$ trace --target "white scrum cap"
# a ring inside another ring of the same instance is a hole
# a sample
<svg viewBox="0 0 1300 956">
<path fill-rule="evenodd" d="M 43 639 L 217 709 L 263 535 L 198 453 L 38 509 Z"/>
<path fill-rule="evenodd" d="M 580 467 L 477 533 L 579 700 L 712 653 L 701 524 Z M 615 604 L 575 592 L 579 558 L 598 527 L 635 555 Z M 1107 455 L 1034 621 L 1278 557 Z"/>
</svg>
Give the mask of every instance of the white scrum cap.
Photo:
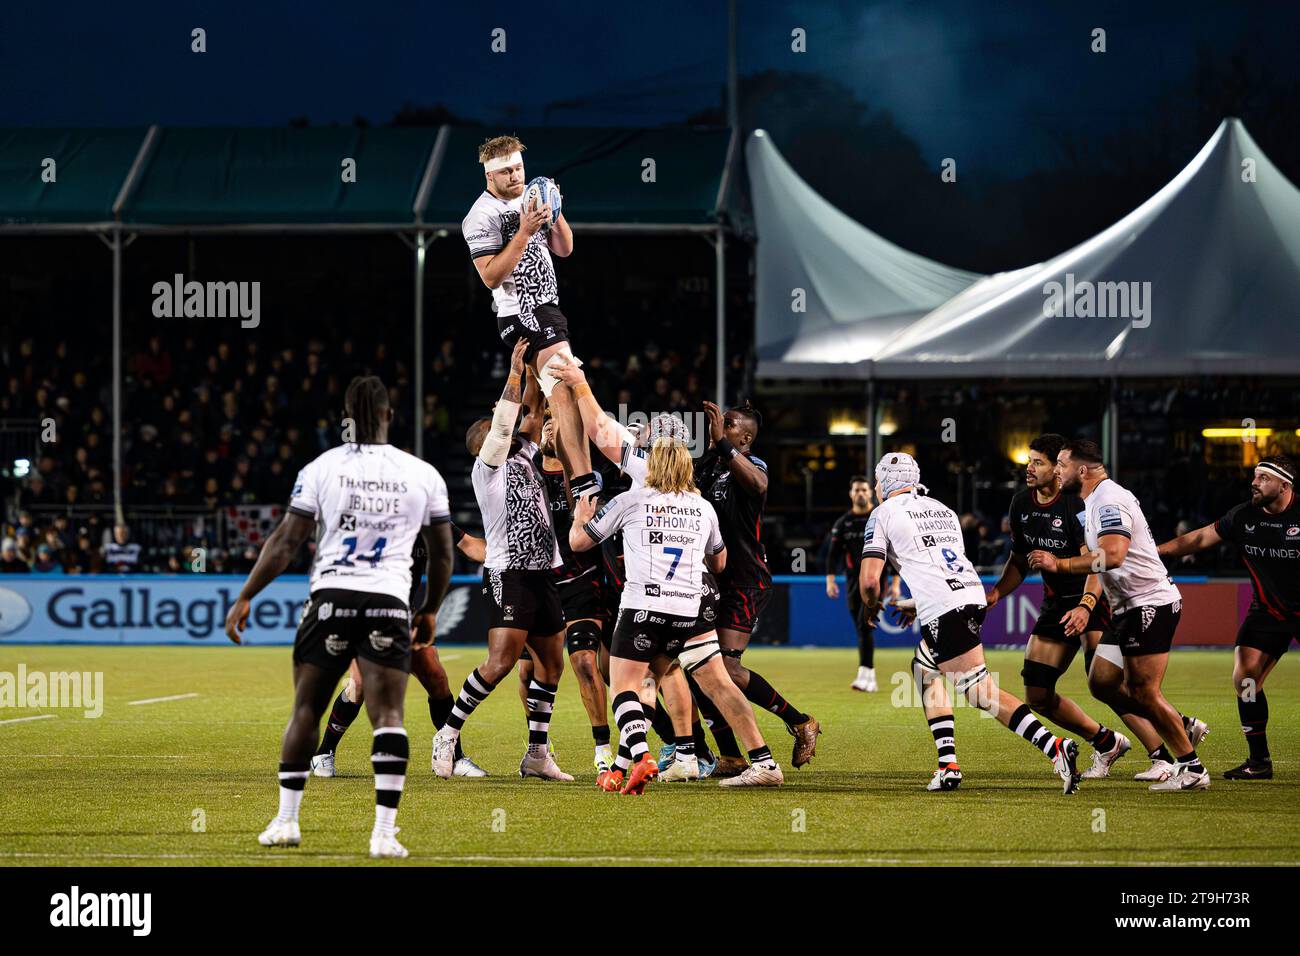
<svg viewBox="0 0 1300 956">
<path fill-rule="evenodd" d="M 923 492 L 929 490 L 920 484 L 920 467 L 911 455 L 901 452 L 892 452 L 884 455 L 875 468 L 875 477 L 880 489 L 882 499 L 904 488 L 911 487 Z"/>
</svg>

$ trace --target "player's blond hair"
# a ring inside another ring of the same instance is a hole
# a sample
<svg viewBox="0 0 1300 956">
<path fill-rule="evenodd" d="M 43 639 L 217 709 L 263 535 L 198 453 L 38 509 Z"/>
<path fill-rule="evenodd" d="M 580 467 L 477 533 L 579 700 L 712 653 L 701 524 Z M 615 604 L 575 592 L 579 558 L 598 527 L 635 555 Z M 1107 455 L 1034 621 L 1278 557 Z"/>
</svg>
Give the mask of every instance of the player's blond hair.
<svg viewBox="0 0 1300 956">
<path fill-rule="evenodd" d="M 490 138 L 483 142 L 478 149 L 478 160 L 481 165 L 492 159 L 509 156 L 516 151 L 523 152 L 526 148 L 518 138 L 514 136 L 507 135 Z"/>
<path fill-rule="evenodd" d="M 683 442 L 675 438 L 664 436 L 655 440 L 649 452 L 646 485 L 662 493 L 699 493 L 694 481 L 693 464 L 689 450 Z"/>
</svg>

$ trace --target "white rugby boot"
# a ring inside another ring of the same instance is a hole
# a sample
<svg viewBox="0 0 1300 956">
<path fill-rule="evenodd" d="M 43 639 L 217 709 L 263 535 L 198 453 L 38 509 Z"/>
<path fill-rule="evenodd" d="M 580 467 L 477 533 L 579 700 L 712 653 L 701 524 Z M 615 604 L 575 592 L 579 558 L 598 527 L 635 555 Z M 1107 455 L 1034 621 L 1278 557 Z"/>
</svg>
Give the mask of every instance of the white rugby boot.
<svg viewBox="0 0 1300 956">
<path fill-rule="evenodd" d="M 960 785 L 963 778 L 959 767 L 955 764 L 950 764 L 942 768 L 936 769 L 931 779 L 926 787 L 927 791 L 949 791 L 957 789 Z"/>
<path fill-rule="evenodd" d="M 1198 772 L 1191 771 L 1187 765 L 1175 765 L 1174 771 L 1164 780 L 1150 785 L 1149 790 L 1165 792 L 1172 791 L 1201 790 L 1210 788 L 1210 774 L 1203 768 Z"/>
<path fill-rule="evenodd" d="M 466 755 L 462 755 L 460 758 L 456 759 L 453 765 L 453 776 L 469 778 L 481 778 L 489 776 L 487 772 Z"/>
<path fill-rule="evenodd" d="M 301 839 L 300 827 L 298 821 L 284 821 L 276 817 L 259 836 L 257 841 L 263 846 L 299 846 Z"/>
<path fill-rule="evenodd" d="M 373 832 L 370 838 L 369 855 L 373 858 L 405 858 L 409 856 L 409 852 L 396 838 L 396 833 L 401 831 L 397 828 L 390 834 L 382 834 Z"/>
<path fill-rule="evenodd" d="M 526 752 L 519 767 L 519 776 L 524 777 L 536 777 L 549 780 L 572 781 L 573 776 L 562 771 L 555 762 L 553 754 L 548 751 L 542 754 L 534 755 Z"/>
<path fill-rule="evenodd" d="M 719 781 L 719 786 L 730 787 L 761 786 L 778 786 L 784 783 L 784 778 L 780 767 L 774 763 L 766 767 L 752 764 L 739 774 Z"/>
<path fill-rule="evenodd" d="M 685 755 L 678 753 L 669 768 L 659 774 L 658 780 L 666 782 L 695 781 L 700 780 L 700 771 L 698 761 L 695 755 Z"/>
<path fill-rule="evenodd" d="M 1113 764 L 1131 749 L 1131 741 L 1122 734 L 1115 733 L 1116 743 L 1107 753 L 1095 750 L 1092 755 L 1092 764 L 1082 775 L 1082 779 L 1098 779 L 1108 777 Z"/>
<path fill-rule="evenodd" d="M 431 766 L 434 773 L 441 779 L 449 779 L 453 776 L 457 735 L 445 732 L 445 727 L 437 732 L 433 739 L 432 746 Z"/>
<path fill-rule="evenodd" d="M 318 777 L 329 778 L 335 777 L 335 756 L 333 752 L 314 755 L 311 759 L 310 764 L 313 775 Z"/>
<path fill-rule="evenodd" d="M 1170 777 L 1176 767 L 1173 763 L 1158 759 L 1152 761 L 1149 768 L 1134 775 L 1134 779 L 1138 781 L 1165 781 Z"/>
</svg>

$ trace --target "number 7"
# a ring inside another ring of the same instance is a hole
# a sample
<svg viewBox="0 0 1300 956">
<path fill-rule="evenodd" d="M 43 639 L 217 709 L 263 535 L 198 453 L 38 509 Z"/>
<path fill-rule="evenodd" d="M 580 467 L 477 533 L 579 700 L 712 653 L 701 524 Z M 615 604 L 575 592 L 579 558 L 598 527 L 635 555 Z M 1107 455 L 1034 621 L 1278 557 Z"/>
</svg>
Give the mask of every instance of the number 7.
<svg viewBox="0 0 1300 956">
<path fill-rule="evenodd" d="M 683 548 L 665 547 L 664 550 L 665 553 L 674 555 L 674 559 L 665 579 L 668 580 L 672 579 L 674 574 L 683 554 Z"/>
</svg>

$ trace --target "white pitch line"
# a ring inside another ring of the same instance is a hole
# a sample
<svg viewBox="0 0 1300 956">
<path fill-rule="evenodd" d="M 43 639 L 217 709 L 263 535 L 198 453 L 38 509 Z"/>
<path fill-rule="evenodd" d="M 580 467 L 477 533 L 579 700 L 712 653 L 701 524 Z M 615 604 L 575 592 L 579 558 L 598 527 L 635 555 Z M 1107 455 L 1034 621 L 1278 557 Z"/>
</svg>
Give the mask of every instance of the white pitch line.
<svg viewBox="0 0 1300 956">
<path fill-rule="evenodd" d="M 139 700 L 127 702 L 130 705 L 139 705 L 148 704 L 193 698 L 200 696 L 196 693 L 188 693 L 184 694 Z"/>
<path fill-rule="evenodd" d="M 33 716 L 0 720 L 0 724 L 9 724 L 55 718 L 58 715 L 50 714 L 45 715 Z"/>
</svg>

